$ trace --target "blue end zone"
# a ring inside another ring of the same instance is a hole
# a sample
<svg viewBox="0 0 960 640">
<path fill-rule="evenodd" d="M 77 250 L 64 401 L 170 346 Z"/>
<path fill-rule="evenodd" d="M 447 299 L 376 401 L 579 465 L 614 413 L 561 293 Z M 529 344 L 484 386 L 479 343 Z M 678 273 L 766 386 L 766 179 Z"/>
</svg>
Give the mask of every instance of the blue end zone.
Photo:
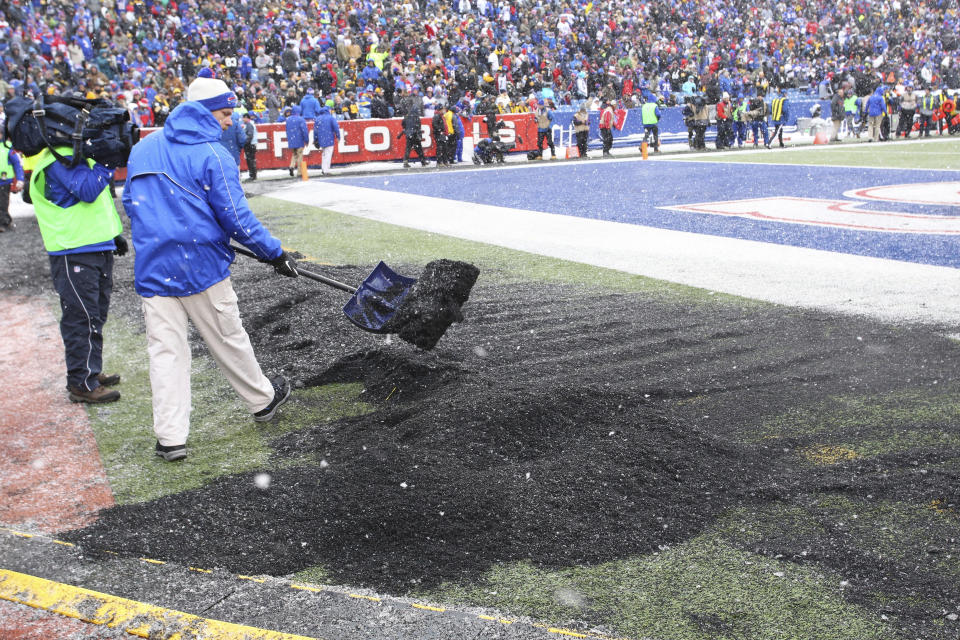
<svg viewBox="0 0 960 640">
<path fill-rule="evenodd" d="M 639 160 L 618 162 L 569 162 L 518 169 L 492 169 L 337 179 L 339 183 L 454 200 L 588 218 L 926 264 L 960 268 L 960 235 L 879 232 L 717 215 L 659 208 L 699 203 L 784 196 L 857 202 L 862 210 L 943 216 L 958 215 L 957 207 L 861 201 L 843 196 L 844 192 L 876 186 L 915 183 L 952 182 L 960 180 L 958 172 L 694 162 L 646 162 Z"/>
</svg>

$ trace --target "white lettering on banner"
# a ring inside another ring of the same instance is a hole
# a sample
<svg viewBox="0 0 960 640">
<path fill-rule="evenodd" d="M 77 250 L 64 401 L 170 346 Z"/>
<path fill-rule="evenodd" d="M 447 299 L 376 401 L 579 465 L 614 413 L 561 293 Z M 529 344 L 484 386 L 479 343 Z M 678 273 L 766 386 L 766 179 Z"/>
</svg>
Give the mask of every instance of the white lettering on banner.
<svg viewBox="0 0 960 640">
<path fill-rule="evenodd" d="M 337 148 L 338 153 L 342 154 L 345 153 L 355 153 L 360 150 L 359 145 L 347 145 L 347 139 L 350 133 L 346 128 L 341 128 L 341 136 Z"/>
<path fill-rule="evenodd" d="M 909 184 L 888 185 L 851 190 L 844 193 L 845 197 L 901 203 L 960 206 L 960 182 L 954 181 L 950 182 L 920 183 Z"/>
<path fill-rule="evenodd" d="M 282 157 L 282 153 L 286 146 L 286 132 L 283 130 L 277 130 L 273 132 L 273 149 L 274 157 L 278 158 Z"/>
<path fill-rule="evenodd" d="M 515 132 L 516 122 L 509 120 L 501 120 L 506 126 L 506 128 L 500 128 L 500 141 L 506 144 L 510 144 L 516 142 L 516 130 Z"/>
<path fill-rule="evenodd" d="M 384 126 L 371 126 L 364 129 L 363 136 L 364 150 L 373 152 L 378 151 L 384 151 L 389 149 L 391 145 L 391 137 L 389 129 Z M 380 141 L 376 143 L 373 142 L 373 136 L 380 136 Z"/>
<path fill-rule="evenodd" d="M 421 125 L 421 145 L 424 150 L 428 148 L 433 144 L 432 137 L 432 127 L 429 125 Z"/>
<path fill-rule="evenodd" d="M 749 218 L 766 221 L 880 232 L 960 235 L 960 216 L 915 214 L 900 212 L 880 212 L 861 209 L 862 204 L 848 201 L 790 197 L 764 198 L 702 203 L 663 207 L 662 209 L 726 216 Z"/>
<path fill-rule="evenodd" d="M 480 134 L 480 122 L 475 120 L 472 124 L 472 130 L 471 135 L 475 144 L 477 142 L 481 139 Z"/>
</svg>

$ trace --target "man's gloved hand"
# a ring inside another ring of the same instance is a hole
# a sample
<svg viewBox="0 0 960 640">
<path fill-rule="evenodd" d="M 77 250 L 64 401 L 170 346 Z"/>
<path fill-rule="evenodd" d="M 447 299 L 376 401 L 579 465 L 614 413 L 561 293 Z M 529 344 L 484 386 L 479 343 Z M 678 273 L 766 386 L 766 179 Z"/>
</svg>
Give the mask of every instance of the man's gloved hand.
<svg viewBox="0 0 960 640">
<path fill-rule="evenodd" d="M 119 235 L 114 238 L 114 240 L 116 247 L 113 252 L 116 255 L 121 257 L 127 254 L 129 250 L 129 246 L 123 235 Z"/>
<path fill-rule="evenodd" d="M 292 258 L 284 251 L 281 255 L 270 262 L 278 274 L 289 277 L 297 277 L 299 274 L 297 270 L 297 265 L 294 259 Z"/>
<path fill-rule="evenodd" d="M 20 182 L 14 179 L 11 183 L 10 188 L 10 192 L 12 193 L 16 193 L 20 191 Z"/>
</svg>

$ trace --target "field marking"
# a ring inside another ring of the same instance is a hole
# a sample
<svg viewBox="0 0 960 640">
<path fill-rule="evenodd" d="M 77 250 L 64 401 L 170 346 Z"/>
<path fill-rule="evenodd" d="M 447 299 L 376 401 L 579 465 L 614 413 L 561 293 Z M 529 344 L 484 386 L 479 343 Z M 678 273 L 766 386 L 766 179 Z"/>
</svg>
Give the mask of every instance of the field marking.
<svg viewBox="0 0 960 640">
<path fill-rule="evenodd" d="M 320 639 L 255 628 L 201 617 L 186 613 L 0 568 L 0 599 L 22 604 L 110 628 L 122 628 L 126 633 L 146 638 L 153 638 L 158 624 L 165 632 L 164 638 L 195 637 L 222 640 L 316 640 Z M 376 603 L 390 603 L 408 606 L 412 609 L 427 612 L 460 615 L 506 626 L 523 623 L 519 620 L 483 614 L 464 612 L 435 605 L 413 602 L 399 598 L 383 598 L 366 594 L 352 593 L 332 587 L 287 583 L 287 587 L 293 591 L 320 593 Z M 594 640 L 622 640 L 626 639 L 553 627 L 542 623 L 528 622 L 529 626 L 556 634 Z M 40 543 L 54 543 L 75 546 L 49 537 L 0 527 L 0 533 L 23 538 Z M 234 579 L 265 583 L 270 579 L 237 574 Z M 165 565 L 165 561 L 138 557 L 139 562 L 152 566 Z M 186 571 L 212 574 L 211 570 L 186 567 Z M 111 551 L 97 550 L 101 553 L 119 554 Z M 282 585 L 284 581 L 278 578 L 277 583 Z"/>
<path fill-rule="evenodd" d="M 304 636 L 289 634 L 210 619 L 123 598 L 0 568 L 0 599 L 32 607 L 108 628 L 121 630 L 131 635 L 146 638 L 156 637 L 156 629 L 163 629 L 166 637 L 214 637 L 220 640 L 315 640 Z"/>
<path fill-rule="evenodd" d="M 578 262 L 705 289 L 775 303 L 896 322 L 906 321 L 955 327 L 960 325 L 960 296 L 943 295 L 945 291 L 960 291 L 960 269 L 936 266 L 755 241 L 466 202 L 329 182 L 298 184 L 266 196 L 382 222 L 570 261 Z"/>
</svg>

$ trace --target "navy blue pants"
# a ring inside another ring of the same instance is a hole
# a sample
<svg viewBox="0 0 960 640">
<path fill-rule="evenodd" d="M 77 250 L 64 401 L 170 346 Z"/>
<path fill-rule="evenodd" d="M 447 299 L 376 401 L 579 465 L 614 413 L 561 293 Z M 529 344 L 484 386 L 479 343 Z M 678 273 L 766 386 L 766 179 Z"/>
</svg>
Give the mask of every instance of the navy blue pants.
<svg viewBox="0 0 960 640">
<path fill-rule="evenodd" d="M 112 273 L 114 257 L 111 251 L 49 256 L 52 279 L 60 298 L 62 313 L 60 328 L 64 344 L 68 386 L 88 391 L 100 386 L 97 377 L 102 370 L 103 326 L 106 321 L 113 283 Z"/>
</svg>

